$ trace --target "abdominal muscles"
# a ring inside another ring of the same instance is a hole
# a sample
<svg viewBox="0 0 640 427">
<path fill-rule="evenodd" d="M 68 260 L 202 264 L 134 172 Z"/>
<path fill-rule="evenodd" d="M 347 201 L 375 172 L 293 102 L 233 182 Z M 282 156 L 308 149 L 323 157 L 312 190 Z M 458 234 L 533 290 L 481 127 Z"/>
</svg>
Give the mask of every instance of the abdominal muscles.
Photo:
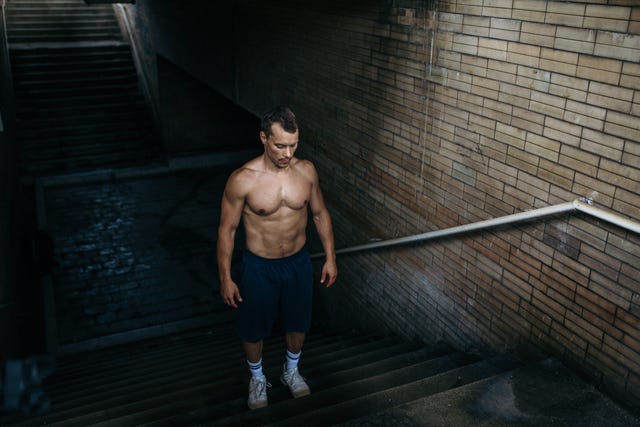
<svg viewBox="0 0 640 427">
<path fill-rule="evenodd" d="M 243 215 L 247 249 L 259 256 L 267 258 L 280 258 L 295 254 L 303 247 L 306 241 L 307 209 L 293 209 L 286 207 L 280 207 L 277 211 L 267 215 L 261 215 L 260 211 L 256 212 L 246 209 Z"/>
</svg>

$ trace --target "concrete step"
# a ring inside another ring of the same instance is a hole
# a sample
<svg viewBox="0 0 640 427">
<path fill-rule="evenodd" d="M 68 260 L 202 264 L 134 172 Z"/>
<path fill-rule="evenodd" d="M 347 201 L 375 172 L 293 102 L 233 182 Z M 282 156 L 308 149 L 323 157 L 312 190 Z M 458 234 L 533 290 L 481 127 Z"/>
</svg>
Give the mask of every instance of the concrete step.
<svg viewBox="0 0 640 427">
<path fill-rule="evenodd" d="M 67 146 L 93 144 L 97 142 L 111 142 L 115 139 L 129 135 L 136 134 L 144 139 L 150 132 L 149 128 L 144 126 L 145 122 L 129 121 L 114 124 L 107 122 L 92 124 L 85 126 L 76 125 L 72 128 L 68 128 L 64 126 L 56 128 L 52 127 L 47 128 L 46 131 L 26 128 L 19 130 L 20 134 L 17 140 L 20 141 L 20 145 L 29 150 L 34 148 L 40 145 L 42 149 L 47 145 L 67 147 Z"/>
<path fill-rule="evenodd" d="M 12 6 L 21 7 L 56 7 L 73 6 L 88 7 L 86 2 L 83 0 L 11 0 Z"/>
<path fill-rule="evenodd" d="M 46 23 L 58 21 L 65 23 L 68 22 L 99 21 L 112 20 L 114 14 L 112 9 L 107 9 L 100 11 L 89 11 L 85 9 L 58 9 L 48 10 L 40 8 L 19 8 L 12 7 L 6 9 L 7 27 L 12 29 L 18 27 L 23 23 L 41 22 Z"/>
<path fill-rule="evenodd" d="M 82 108 L 85 106 L 90 107 L 96 105 L 108 105 L 135 102 L 140 99 L 140 93 L 122 93 L 108 94 L 90 97 L 82 96 L 69 96 L 62 99 L 31 99 L 28 104 L 23 104 L 19 106 L 18 115 L 22 113 L 28 114 L 35 111 L 50 110 L 72 108 Z"/>
<path fill-rule="evenodd" d="M 38 28 L 46 31 L 47 28 L 87 27 L 101 27 L 105 26 L 109 27 L 118 26 L 117 20 L 110 14 L 105 14 L 101 15 L 93 14 L 80 18 L 80 16 L 71 14 L 63 14 L 62 16 L 54 18 L 48 15 L 40 16 L 25 16 L 12 20 L 13 27 L 8 30 L 17 29 L 21 29 L 25 30 Z"/>
<path fill-rule="evenodd" d="M 22 108 L 18 110 L 18 114 L 24 121 L 35 120 L 49 120 L 78 117 L 114 114 L 124 111 L 136 111 L 145 110 L 146 106 L 144 99 L 131 100 L 116 102 L 115 101 L 99 103 L 95 102 L 91 104 L 76 106 L 64 106 L 60 108 L 53 107 L 29 108 Z"/>
<path fill-rule="evenodd" d="M 130 114 L 145 113 L 146 105 L 144 100 L 140 99 L 126 103 L 99 104 L 87 105 L 76 108 L 68 107 L 61 109 L 41 109 L 37 111 L 32 111 L 22 110 L 20 113 L 21 121 L 25 122 L 34 121 L 33 127 L 38 128 L 48 128 L 52 125 L 57 125 L 64 122 L 81 123 L 86 118 L 90 120 L 103 120 L 112 115 Z"/>
<path fill-rule="evenodd" d="M 36 33 L 48 33 L 53 34 L 74 31 L 86 31 L 90 32 L 97 31 L 110 30 L 120 31 L 117 21 L 110 19 L 99 18 L 89 20 L 85 19 L 79 20 L 68 20 L 64 19 L 56 20 L 23 20 L 18 24 L 14 22 L 7 30 L 9 38 L 23 34 Z"/>
<path fill-rule="evenodd" d="M 129 45 L 111 45 L 109 46 L 75 47 L 62 47 L 40 48 L 24 50 L 10 50 L 11 60 L 11 65 L 18 71 L 31 68 L 38 67 L 44 70 L 57 67 L 69 68 L 76 68 L 76 66 L 84 64 L 102 63 L 116 59 L 121 60 L 132 61 Z"/>
<path fill-rule="evenodd" d="M 23 139 L 24 143 L 18 148 L 18 152 L 30 158 L 37 158 L 45 156 L 70 155 L 85 155 L 94 152 L 99 153 L 111 149 L 115 149 L 128 151 L 129 149 L 133 150 L 141 148 L 151 148 L 153 143 L 153 135 L 150 130 L 143 134 L 138 127 L 134 123 L 128 128 L 132 130 L 120 129 L 119 131 L 111 130 L 106 130 L 100 133 L 90 129 L 90 140 L 83 137 L 74 138 L 70 138 L 66 135 L 62 137 L 46 137 L 38 138 L 36 134 L 33 139 Z M 73 277 L 69 277 L 69 288 L 78 287 L 74 285 Z M 46 135 L 46 129 L 41 134 Z"/>
<path fill-rule="evenodd" d="M 90 71 L 106 66 L 120 66 L 131 63 L 131 53 L 128 46 L 105 46 L 101 49 L 95 49 L 95 55 L 84 52 L 84 48 L 66 49 L 56 49 L 58 53 L 46 53 L 39 49 L 23 50 L 17 50 L 11 51 L 11 62 L 12 68 L 19 74 L 41 73 L 52 72 L 53 74 L 71 70 L 85 69 Z M 83 52 L 73 52 L 73 50 L 78 50 Z"/>
<path fill-rule="evenodd" d="M 120 158 L 128 164 L 139 162 L 146 157 L 149 161 L 153 160 L 153 153 L 143 147 L 132 144 L 138 141 L 124 141 L 120 144 L 115 143 L 98 145 L 93 149 L 89 146 L 84 146 L 77 150 L 68 150 L 60 149 L 56 147 L 50 150 L 45 150 L 41 155 L 35 155 L 31 152 L 20 152 L 21 160 L 28 164 L 30 168 L 46 167 L 48 170 L 54 168 L 73 164 L 77 162 L 93 166 L 102 166 L 105 160 Z M 72 341 L 77 341 L 81 339 L 87 339 L 86 333 L 77 333 Z M 107 333 L 116 332 L 116 325 L 113 324 L 114 331 L 102 331 L 102 334 Z M 60 158 L 60 155 L 68 152 L 68 158 Z M 149 316 L 141 315 L 141 321 Z M 126 146 L 126 142 L 130 142 L 130 146 Z M 198 311 L 202 312 L 206 310 L 202 308 Z M 180 308 L 176 306 L 176 311 Z M 115 151 L 120 150 L 119 154 Z"/>
<path fill-rule="evenodd" d="M 9 21 L 16 19 L 29 19 L 46 18 L 50 19 L 54 17 L 67 18 L 71 18 L 80 17 L 84 18 L 103 17 L 109 17 L 113 15 L 113 9 L 109 6 L 94 6 L 90 7 L 76 4 L 60 4 L 56 5 L 46 4 L 25 4 L 13 2 L 9 2 L 6 10 L 6 14 Z"/>
<path fill-rule="evenodd" d="M 128 146 L 126 142 L 137 142 L 135 141 L 123 141 L 118 144 L 108 144 L 96 145 L 95 147 L 85 146 L 75 149 L 64 150 L 57 147 L 47 150 L 42 150 L 42 153 L 35 155 L 31 152 L 21 152 L 20 155 L 21 160 L 31 165 L 32 168 L 55 169 L 74 164 L 99 165 L 108 159 L 113 160 L 117 158 L 127 161 L 139 160 L 151 155 L 150 151 L 134 145 Z M 68 159 L 61 158 L 61 154 L 68 153 Z M 115 153 L 116 149 L 120 149 L 120 154 Z M 142 315 L 139 317 L 143 318 L 146 316 Z"/>
<path fill-rule="evenodd" d="M 58 74 L 46 79 L 32 80 L 27 80 L 19 76 L 15 82 L 16 96 L 31 95 L 35 94 L 58 93 L 65 91 L 78 91 L 86 88 L 103 87 L 128 87 L 135 88 L 134 83 L 137 83 L 137 75 L 130 69 L 122 69 L 121 67 L 120 72 L 108 73 L 94 73 L 81 75 L 74 78 Z M 72 74 L 70 71 L 66 75 Z"/>
<path fill-rule="evenodd" d="M 110 5 L 88 5 L 83 1 L 79 0 L 62 2 L 63 1 L 44 1 L 40 2 L 32 1 L 20 1 L 12 0 L 7 3 L 7 14 L 12 16 L 19 15 L 25 15 L 29 14 L 42 15 L 54 14 L 62 12 L 62 11 L 72 13 L 74 12 L 86 14 L 95 13 L 113 13 L 113 7 Z"/>
<path fill-rule="evenodd" d="M 13 83 L 18 86 L 32 84 L 39 84 L 52 81 L 59 82 L 73 82 L 77 80 L 106 77 L 112 75 L 136 75 L 136 70 L 130 60 L 128 61 L 119 63 L 115 62 L 110 63 L 104 62 L 80 68 L 73 68 L 69 65 L 68 68 L 56 70 L 55 69 L 21 70 L 16 70 L 16 78 Z"/>
<path fill-rule="evenodd" d="M 17 127 L 23 135 L 38 134 L 43 130 L 50 132 L 54 135 L 56 130 L 68 131 L 68 134 L 76 134 L 76 130 L 84 133 L 84 127 L 88 128 L 103 127 L 105 123 L 111 122 L 115 127 L 120 123 L 131 122 L 140 124 L 145 123 L 148 118 L 145 111 L 138 108 L 124 111 L 114 111 L 110 113 L 98 111 L 85 111 L 76 116 L 46 117 L 28 120 L 29 118 L 17 120 Z M 41 136 L 46 138 L 46 134 Z"/>
<path fill-rule="evenodd" d="M 399 402 L 391 408 L 378 410 L 372 406 L 368 415 L 336 425 L 343 427 L 398 426 L 424 427 L 433 425 L 456 427 L 476 426 L 481 427 L 556 426 L 578 427 L 587 426 L 627 427 L 640 425 L 640 415 L 618 404 L 581 379 L 556 359 L 551 358 L 491 376 L 475 382 L 430 396 L 423 396 L 406 403 Z"/>
<path fill-rule="evenodd" d="M 107 153 L 92 153 L 85 155 L 80 155 L 71 152 L 67 158 L 62 158 L 59 152 L 47 158 L 32 158 L 26 161 L 20 167 L 21 173 L 26 177 L 57 175 L 63 173 L 89 171 L 99 169 L 106 169 L 113 168 L 115 164 L 120 168 L 137 166 L 153 162 L 157 157 L 154 150 L 134 149 L 130 149 L 127 147 L 115 147 L 126 149 L 117 153 L 113 152 L 115 148 L 110 148 Z"/>
<path fill-rule="evenodd" d="M 139 139 L 133 139 L 127 140 L 112 140 L 91 145 L 87 144 L 76 146 L 61 147 L 53 145 L 49 147 L 41 144 L 39 153 L 34 153 L 32 149 L 25 149 L 20 151 L 21 160 L 29 160 L 35 162 L 49 162 L 70 161 L 59 158 L 62 154 L 67 154 L 72 161 L 75 157 L 80 158 L 84 157 L 86 161 L 91 161 L 90 157 L 95 156 L 97 161 L 101 156 L 110 155 L 115 155 L 114 151 L 117 149 L 121 151 L 121 156 L 133 156 L 138 151 L 144 153 L 144 147 L 139 146 Z"/>
<path fill-rule="evenodd" d="M 31 101 L 22 103 L 18 109 L 17 114 L 21 120 L 26 121 L 40 119 L 51 119 L 57 117 L 63 118 L 66 116 L 89 116 L 101 111 L 105 113 L 109 112 L 128 111 L 132 112 L 146 109 L 146 102 L 139 92 L 129 92 L 127 93 L 107 94 L 95 97 L 82 96 L 78 96 L 72 99 L 66 97 L 59 101 L 56 99 L 40 99 L 36 102 Z"/>
<path fill-rule="evenodd" d="M 68 97 L 85 96 L 83 97 L 102 96 L 115 93 L 139 93 L 139 89 L 138 82 L 134 80 L 129 76 L 125 76 L 121 82 L 97 82 L 93 85 L 57 87 L 24 88 L 16 92 L 17 103 L 43 98 L 46 99 L 59 99 L 63 100 Z"/>
<path fill-rule="evenodd" d="M 88 33 L 83 32 L 66 34 L 43 34 L 23 35 L 11 37 L 9 44 L 10 49 L 13 45 L 21 44 L 54 43 L 68 43 L 80 41 L 85 42 L 116 41 L 121 41 L 121 35 L 114 32 L 104 31 Z"/>
</svg>

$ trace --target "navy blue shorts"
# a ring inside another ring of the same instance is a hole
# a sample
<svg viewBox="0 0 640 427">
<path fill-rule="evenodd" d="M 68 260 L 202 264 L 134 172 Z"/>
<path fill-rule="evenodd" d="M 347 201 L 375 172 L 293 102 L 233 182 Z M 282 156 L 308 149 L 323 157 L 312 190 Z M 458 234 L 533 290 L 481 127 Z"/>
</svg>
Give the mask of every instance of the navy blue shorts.
<svg viewBox="0 0 640 427">
<path fill-rule="evenodd" d="M 280 317 L 285 332 L 308 332 L 311 322 L 313 279 L 313 268 L 308 250 L 306 246 L 295 254 L 284 258 L 272 259 L 263 258 L 245 250 L 243 254 L 242 276 L 239 287 L 243 301 L 239 304 L 236 328 L 239 337 L 246 342 L 257 342 L 267 337 L 271 334 L 276 318 Z"/>
</svg>

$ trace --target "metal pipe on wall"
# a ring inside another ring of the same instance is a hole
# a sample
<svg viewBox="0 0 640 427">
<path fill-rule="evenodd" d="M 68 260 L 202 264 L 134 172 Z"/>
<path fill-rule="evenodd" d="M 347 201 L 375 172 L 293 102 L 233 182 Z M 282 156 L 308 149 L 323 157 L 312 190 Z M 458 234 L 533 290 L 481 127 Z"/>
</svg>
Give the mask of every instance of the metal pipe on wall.
<svg viewBox="0 0 640 427">
<path fill-rule="evenodd" d="M 616 214 L 598 208 L 592 205 L 592 201 L 588 200 L 587 202 L 578 199 L 573 202 L 576 209 L 577 210 L 621 227 L 634 232 L 640 235 L 640 223 Z"/>
<path fill-rule="evenodd" d="M 640 224 L 616 214 L 593 207 L 591 199 L 577 199 L 572 202 L 568 202 L 543 208 L 535 209 L 505 216 L 462 225 L 420 234 L 398 238 L 368 243 L 336 250 L 336 254 L 344 254 L 379 248 L 383 248 L 429 240 L 495 227 L 508 224 L 522 222 L 563 213 L 579 211 L 606 221 L 640 234 Z M 322 257 L 324 253 L 317 253 L 310 256 L 314 258 Z"/>
</svg>

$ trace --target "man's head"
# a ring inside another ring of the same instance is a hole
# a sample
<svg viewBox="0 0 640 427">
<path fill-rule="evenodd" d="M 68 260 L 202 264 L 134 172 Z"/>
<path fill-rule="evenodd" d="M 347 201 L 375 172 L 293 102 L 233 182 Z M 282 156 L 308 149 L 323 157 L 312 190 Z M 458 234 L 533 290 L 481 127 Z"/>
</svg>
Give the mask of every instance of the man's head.
<svg viewBox="0 0 640 427">
<path fill-rule="evenodd" d="M 265 156 L 273 165 L 280 169 L 284 169 L 288 167 L 298 146 L 298 139 L 299 133 L 295 116 L 289 108 L 285 107 L 276 107 L 268 112 L 263 116 L 260 135 L 260 138 L 265 148 Z"/>
<path fill-rule="evenodd" d="M 268 139 L 272 132 L 272 125 L 275 123 L 279 123 L 282 127 L 282 129 L 289 133 L 295 133 L 298 129 L 296 118 L 293 112 L 287 106 L 278 106 L 265 113 L 261 122 L 261 130 Z"/>
</svg>

